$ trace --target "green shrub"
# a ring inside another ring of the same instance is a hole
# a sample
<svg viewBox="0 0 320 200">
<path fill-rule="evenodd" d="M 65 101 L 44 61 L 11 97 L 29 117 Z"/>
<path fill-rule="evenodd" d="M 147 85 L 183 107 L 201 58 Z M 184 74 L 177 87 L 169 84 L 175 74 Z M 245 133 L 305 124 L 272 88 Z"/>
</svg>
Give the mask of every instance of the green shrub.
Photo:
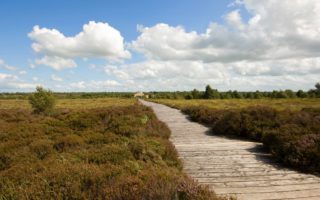
<svg viewBox="0 0 320 200">
<path fill-rule="evenodd" d="M 54 95 L 50 90 L 47 90 L 39 86 L 39 87 L 36 88 L 36 92 L 32 94 L 29 98 L 29 101 L 35 113 L 48 113 L 53 110 L 55 104 L 55 100 Z"/>
</svg>

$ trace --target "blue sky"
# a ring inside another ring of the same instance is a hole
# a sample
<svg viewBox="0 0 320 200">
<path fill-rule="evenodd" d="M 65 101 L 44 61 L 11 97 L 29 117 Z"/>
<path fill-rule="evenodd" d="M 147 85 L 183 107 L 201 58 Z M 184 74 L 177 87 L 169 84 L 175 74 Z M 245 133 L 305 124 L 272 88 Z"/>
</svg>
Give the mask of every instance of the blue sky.
<svg viewBox="0 0 320 200">
<path fill-rule="evenodd" d="M 38 0 L 21 1 L 13 0 L 2 0 L 0 4 L 0 92 L 32 91 L 35 85 L 42 85 L 56 91 L 117 91 L 158 90 L 190 90 L 194 88 L 202 89 L 208 83 L 221 90 L 235 89 L 242 90 L 259 90 L 311 88 L 319 78 L 318 53 L 310 48 L 294 46 L 288 35 L 278 39 L 273 35 L 262 35 L 272 28 L 286 35 L 290 22 L 279 20 L 275 27 L 271 27 L 267 20 L 277 13 L 284 13 L 288 20 L 293 10 L 302 12 L 298 19 L 313 17 L 317 13 L 303 12 L 304 7 L 313 6 L 308 4 L 299 5 L 298 1 L 293 0 L 291 7 L 281 5 L 264 0 L 260 2 L 253 0 L 236 1 L 230 0 L 199 0 L 154 1 L 146 0 L 135 1 L 125 0 L 116 0 L 104 1 L 100 0 L 84 1 L 70 0 L 66 1 L 58 0 L 54 1 Z M 71 43 L 62 46 L 55 37 L 53 29 L 60 33 L 66 41 L 83 31 L 86 24 L 94 30 L 74 47 L 69 48 Z M 298 40 L 317 40 L 317 35 L 301 34 L 297 32 Z M 317 21 L 307 22 L 306 25 L 313 26 L 316 31 Z M 301 48 L 301 51 L 289 52 L 285 49 Z M 272 55 L 273 49 L 281 50 L 278 56 Z M 38 50 L 32 47 L 33 42 L 42 48 Z M 267 41 L 279 41 L 271 47 Z M 113 45 L 121 49 L 115 52 Z M 64 51 L 81 52 L 73 54 Z M 297 60 L 297 54 L 304 56 Z M 84 44 L 84 41 L 97 44 Z M 301 61 L 304 66 L 297 66 Z M 316 0 L 309 2 L 317 4 Z M 32 38 L 29 33 L 35 33 Z M 33 29 L 37 25 L 39 29 Z M 46 41 L 41 40 L 45 37 Z"/>
</svg>

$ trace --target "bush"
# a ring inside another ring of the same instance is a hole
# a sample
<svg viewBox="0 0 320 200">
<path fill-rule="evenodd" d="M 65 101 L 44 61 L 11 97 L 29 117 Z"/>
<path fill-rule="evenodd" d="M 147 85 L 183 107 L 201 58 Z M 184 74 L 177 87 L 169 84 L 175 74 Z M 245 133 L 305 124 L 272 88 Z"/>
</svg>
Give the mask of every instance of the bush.
<svg viewBox="0 0 320 200">
<path fill-rule="evenodd" d="M 43 139 L 39 139 L 41 140 L 37 140 L 31 143 L 29 147 L 32 152 L 40 159 L 44 159 L 46 157 L 51 153 L 53 149 L 52 146 L 53 146 L 51 141 Z"/>
<path fill-rule="evenodd" d="M 66 151 L 66 150 L 74 148 L 80 146 L 83 142 L 82 136 L 81 138 L 80 136 L 73 134 L 69 134 L 71 135 L 68 135 L 60 137 L 57 138 L 55 144 L 54 142 L 54 147 L 57 151 L 61 153 L 62 152 Z"/>
<path fill-rule="evenodd" d="M 112 200 L 135 199 L 157 199 L 161 200 L 174 199 L 216 199 L 214 193 L 187 178 L 181 170 L 181 164 L 174 147 L 167 138 L 171 135 L 168 127 L 157 119 L 151 109 L 138 105 L 120 107 L 116 106 L 105 108 L 76 111 L 72 110 L 66 113 L 58 111 L 49 116 L 32 115 L 26 111 L 22 112 L 15 110 L 0 110 L 0 124 L 0 154 L 0 199 L 108 199 Z"/>
<path fill-rule="evenodd" d="M 37 91 L 34 93 L 29 97 L 29 101 L 35 113 L 48 113 L 53 110 L 55 104 L 55 100 L 54 95 L 50 90 L 45 90 L 45 89 L 41 87 L 37 87 L 36 90 Z"/>
<path fill-rule="evenodd" d="M 213 134 L 218 134 L 236 136 L 261 142 L 263 142 L 264 146 L 271 152 L 275 159 L 289 166 L 308 171 L 315 172 L 320 172 L 320 110 L 315 108 L 307 108 L 295 112 L 287 110 L 280 111 L 267 107 L 251 107 L 243 109 L 225 110 L 216 110 L 201 106 L 197 107 L 189 107 L 182 110 L 186 113 L 194 120 L 205 123 L 211 126 Z"/>
</svg>

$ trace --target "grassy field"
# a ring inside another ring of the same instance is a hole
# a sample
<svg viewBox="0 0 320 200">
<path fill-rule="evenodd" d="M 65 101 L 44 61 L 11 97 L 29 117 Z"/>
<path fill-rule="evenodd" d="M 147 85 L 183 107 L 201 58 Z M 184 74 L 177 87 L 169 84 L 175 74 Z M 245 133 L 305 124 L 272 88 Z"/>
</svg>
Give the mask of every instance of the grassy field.
<svg viewBox="0 0 320 200">
<path fill-rule="evenodd" d="M 32 113 L 26 101 L 5 100 L 1 101 L 0 112 L 0 199 L 108 199 L 113 200 L 160 199 L 219 199 L 205 187 L 200 186 L 185 175 L 181 170 L 182 166 L 177 157 L 177 153 L 173 145 L 169 141 L 170 132 L 166 125 L 157 119 L 151 109 L 147 108 L 136 103 L 136 100 L 103 98 L 104 99 L 94 99 L 58 100 L 58 105 L 54 112 L 49 115 L 37 115 Z"/>
<path fill-rule="evenodd" d="M 291 167 L 301 170 L 319 174 L 320 172 L 320 98 L 316 99 L 285 99 L 277 100 L 268 99 L 254 100 L 241 100 L 237 99 L 227 100 L 155 100 L 157 102 L 181 109 L 185 113 L 190 116 L 192 120 L 206 124 L 212 128 L 212 134 L 225 135 L 262 142 L 266 148 L 272 153 L 275 159 Z"/>
<path fill-rule="evenodd" d="M 314 99 L 227 99 L 205 100 L 201 99 L 195 100 L 178 100 L 162 99 L 152 100 L 152 101 L 168 105 L 169 106 L 181 109 L 185 107 L 194 106 L 205 106 L 214 109 L 237 109 L 249 107 L 254 106 L 266 106 L 274 108 L 278 110 L 283 110 L 287 109 L 294 110 L 300 110 L 303 108 L 320 108 L 320 98 L 316 98 Z"/>
<path fill-rule="evenodd" d="M 125 106 L 132 105 L 137 102 L 137 100 L 132 98 L 131 99 L 127 98 L 96 98 L 94 99 L 57 99 L 57 103 L 56 108 L 60 109 L 71 109 L 75 110 L 84 109 L 101 108 L 113 106 Z M 28 101 L 29 100 L 19 100 L 9 99 L 7 100 L 0 100 L 0 109 L 22 109 L 31 110 L 31 107 Z"/>
</svg>

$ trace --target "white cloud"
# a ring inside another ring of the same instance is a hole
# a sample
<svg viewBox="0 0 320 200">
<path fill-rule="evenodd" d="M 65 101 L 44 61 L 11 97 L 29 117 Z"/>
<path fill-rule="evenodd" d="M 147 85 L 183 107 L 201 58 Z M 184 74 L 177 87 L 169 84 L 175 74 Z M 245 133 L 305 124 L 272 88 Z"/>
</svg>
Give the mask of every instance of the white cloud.
<svg viewBox="0 0 320 200">
<path fill-rule="evenodd" d="M 211 23 L 206 32 L 201 34 L 194 32 L 187 32 L 181 27 L 172 27 L 166 24 L 158 24 L 152 27 L 140 28 L 141 34 L 131 45 L 133 49 L 143 53 L 149 58 L 164 60 L 200 60 L 206 62 L 231 62 L 247 60 L 251 61 L 258 60 L 264 60 L 315 57 L 319 57 L 320 43 L 320 5 L 318 0 L 300 1 L 302 0 L 285 0 L 281 1 L 273 0 L 244 0 L 242 5 L 253 15 L 248 21 L 244 22 L 238 9 L 228 13 L 225 17 L 226 25 Z"/>
<path fill-rule="evenodd" d="M 69 84 L 70 88 L 73 89 L 84 91 L 84 90 L 89 91 L 109 91 L 111 90 L 118 91 L 119 89 L 122 85 L 118 82 L 114 80 L 96 81 L 92 80 L 87 82 L 83 81 L 76 82 Z"/>
<path fill-rule="evenodd" d="M 14 89 L 14 90 L 21 89 L 23 90 L 28 89 L 32 89 L 36 87 L 36 84 L 32 84 L 22 81 L 16 76 L 15 75 L 7 74 L 0 73 L 0 91 L 4 91 Z"/>
<path fill-rule="evenodd" d="M 203 89 L 206 84 L 210 84 L 222 90 L 235 89 L 242 90 L 271 89 L 308 89 L 313 87 L 314 83 L 319 81 L 320 73 L 320 5 L 318 0 L 310 0 L 306 1 L 298 0 L 237 0 L 229 5 L 235 9 L 223 16 L 224 22 L 220 23 L 211 22 L 205 32 L 186 31 L 183 26 L 172 26 L 162 23 L 150 27 L 136 26 L 140 33 L 139 37 L 128 45 L 132 49 L 144 55 L 146 59 L 142 61 L 128 64 L 114 63 L 105 67 L 104 72 L 110 76 L 112 80 L 102 81 L 80 81 L 69 84 L 70 89 L 87 90 L 109 90 L 113 89 L 122 90 L 189 90 L 193 88 Z M 80 33 L 74 36 L 67 36 L 55 29 L 42 28 L 35 26 L 29 36 L 33 41 L 32 49 L 43 57 L 36 60 L 35 64 L 47 65 L 57 70 L 77 67 L 74 59 L 79 58 L 85 61 L 91 58 L 103 58 L 109 61 L 120 61 L 131 56 L 119 31 L 105 23 L 88 22 Z M 101 70 L 97 65 L 88 63 L 90 69 L 97 71 Z M 244 12 L 249 12 L 249 19 L 240 13 Z"/>
<path fill-rule="evenodd" d="M 139 26 L 138 28 L 141 33 L 137 40 L 132 42 L 131 47 L 136 50 L 144 54 L 151 59 L 171 60 L 178 59 L 182 59 L 180 60 L 186 59 L 191 56 L 190 45 L 191 47 L 193 43 L 197 38 L 198 36 L 196 32 L 191 32 L 189 33 L 185 32 L 184 28 L 180 26 L 176 27 L 172 27 L 166 24 L 158 24 L 152 27 L 145 27 Z"/>
<path fill-rule="evenodd" d="M 227 89 L 231 87 L 235 89 L 260 89 L 256 87 L 272 89 L 281 87 L 286 88 L 299 88 L 310 89 L 320 76 L 320 5 L 318 0 L 303 1 L 299 0 L 284 0 L 280 1 L 274 0 L 237 0 L 229 6 L 238 8 L 224 16 L 225 24 L 211 23 L 204 33 L 188 32 L 181 26 L 174 27 L 167 24 L 157 24 L 151 27 L 139 26 L 140 36 L 130 44 L 131 48 L 145 55 L 148 61 L 127 65 L 122 65 L 118 67 L 107 67 L 104 71 L 108 74 L 112 74 L 119 79 L 129 79 L 147 88 L 158 82 L 162 82 L 161 88 L 173 88 L 181 85 L 195 87 L 201 84 L 215 82 L 217 87 Z M 247 20 L 241 16 L 241 9 L 246 10 L 252 16 Z"/>
<path fill-rule="evenodd" d="M 7 64 L 4 60 L 0 59 L 0 67 L 6 69 L 6 70 L 15 71 L 17 68 Z"/>
<path fill-rule="evenodd" d="M 80 82 L 75 82 L 70 84 L 71 88 L 80 89 L 85 89 L 86 87 L 85 82 L 83 81 L 78 81 Z"/>
<path fill-rule="evenodd" d="M 53 56 L 46 56 L 40 59 L 36 59 L 35 62 L 38 65 L 45 65 L 51 67 L 56 70 L 61 70 L 69 68 L 74 68 L 78 65 L 71 59 L 66 59 L 61 57 Z"/>
<path fill-rule="evenodd" d="M 23 70 L 19 71 L 20 76 L 21 75 L 23 75 L 27 74 L 27 72 Z"/>
<path fill-rule="evenodd" d="M 63 80 L 61 77 L 57 76 L 54 74 L 53 75 L 52 73 L 51 78 L 53 81 L 62 82 Z"/>
<path fill-rule="evenodd" d="M 88 58 L 103 58 L 109 61 L 117 61 L 131 57 L 130 52 L 125 49 L 124 40 L 119 31 L 112 27 L 108 23 L 104 23 L 91 21 L 89 23 L 83 25 L 83 31 L 72 37 L 68 37 L 59 31 L 55 29 L 40 28 L 39 26 L 34 26 L 33 31 L 28 34 L 29 38 L 33 40 L 32 48 L 36 52 L 46 56 L 38 61 L 37 64 L 41 63 L 42 64 L 47 65 L 56 69 L 61 69 L 66 68 L 56 63 L 59 59 L 59 63 L 63 61 L 65 65 L 75 67 L 76 65 L 72 59 L 79 58 L 87 59 Z"/>
</svg>

